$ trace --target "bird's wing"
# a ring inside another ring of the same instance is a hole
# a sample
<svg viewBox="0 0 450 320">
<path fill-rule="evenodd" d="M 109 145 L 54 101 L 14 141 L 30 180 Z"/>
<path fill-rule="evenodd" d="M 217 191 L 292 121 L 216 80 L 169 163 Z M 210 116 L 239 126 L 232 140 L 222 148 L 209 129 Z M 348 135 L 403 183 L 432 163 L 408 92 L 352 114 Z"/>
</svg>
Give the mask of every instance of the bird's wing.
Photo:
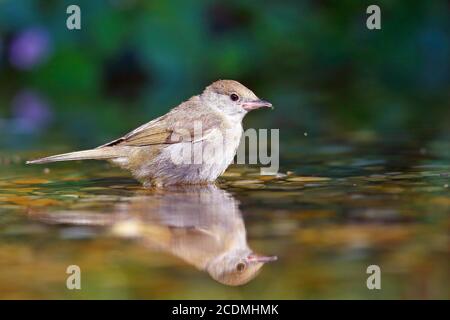
<svg viewBox="0 0 450 320">
<path fill-rule="evenodd" d="M 202 139 L 214 129 L 219 128 L 223 125 L 223 120 L 221 116 L 202 104 L 197 96 L 185 102 L 173 109 L 168 113 L 141 126 L 122 137 L 99 147 L 114 146 L 118 145 L 123 146 L 141 146 L 170 144 L 189 141 L 194 142 Z"/>
</svg>

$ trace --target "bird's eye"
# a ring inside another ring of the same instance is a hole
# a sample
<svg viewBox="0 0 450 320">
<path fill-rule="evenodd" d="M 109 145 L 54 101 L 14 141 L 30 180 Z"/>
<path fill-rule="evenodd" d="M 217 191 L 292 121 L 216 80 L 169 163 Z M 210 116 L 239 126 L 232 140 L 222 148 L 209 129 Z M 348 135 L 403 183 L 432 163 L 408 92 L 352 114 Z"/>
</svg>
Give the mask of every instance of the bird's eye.
<svg viewBox="0 0 450 320">
<path fill-rule="evenodd" d="M 236 270 L 239 272 L 241 272 L 245 270 L 246 266 L 246 264 L 242 262 L 238 263 L 236 266 Z"/>
<path fill-rule="evenodd" d="M 239 100 L 239 96 L 237 94 L 233 93 L 230 95 L 230 99 L 233 101 L 238 101 Z"/>
</svg>

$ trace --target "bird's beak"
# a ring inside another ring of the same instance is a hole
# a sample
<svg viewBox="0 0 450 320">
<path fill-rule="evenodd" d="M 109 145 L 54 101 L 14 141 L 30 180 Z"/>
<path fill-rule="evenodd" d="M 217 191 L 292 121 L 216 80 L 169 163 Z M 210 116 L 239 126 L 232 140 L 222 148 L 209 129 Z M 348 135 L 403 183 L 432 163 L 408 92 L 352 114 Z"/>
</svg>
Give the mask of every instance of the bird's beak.
<svg viewBox="0 0 450 320">
<path fill-rule="evenodd" d="M 247 257 L 247 261 L 250 262 L 257 262 L 264 263 L 276 261 L 278 259 L 277 256 L 266 256 L 254 254 L 252 254 Z"/>
<path fill-rule="evenodd" d="M 259 100 L 252 101 L 248 101 L 243 103 L 242 105 L 243 109 L 244 109 L 247 111 L 253 110 L 265 107 L 274 109 L 273 108 L 272 104 L 269 102 L 264 100 L 258 99 Z"/>
</svg>

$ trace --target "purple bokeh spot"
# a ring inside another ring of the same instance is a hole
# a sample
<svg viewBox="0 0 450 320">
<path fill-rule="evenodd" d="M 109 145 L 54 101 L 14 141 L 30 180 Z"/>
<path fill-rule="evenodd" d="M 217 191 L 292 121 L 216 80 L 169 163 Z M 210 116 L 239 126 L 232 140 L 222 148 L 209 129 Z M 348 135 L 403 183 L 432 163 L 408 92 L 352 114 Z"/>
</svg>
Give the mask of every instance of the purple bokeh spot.
<svg viewBox="0 0 450 320">
<path fill-rule="evenodd" d="M 42 129 L 48 125 L 52 118 L 52 112 L 48 103 L 36 92 L 29 90 L 23 90 L 15 96 L 12 102 L 12 113 L 15 120 L 15 129 L 22 132 L 33 132 Z"/>
<path fill-rule="evenodd" d="M 10 63 L 18 69 L 27 70 L 31 69 L 45 60 L 48 56 L 51 50 L 51 40 L 49 34 L 45 29 L 35 27 L 26 30 L 18 34 L 13 40 L 9 49 L 9 57 Z"/>
</svg>

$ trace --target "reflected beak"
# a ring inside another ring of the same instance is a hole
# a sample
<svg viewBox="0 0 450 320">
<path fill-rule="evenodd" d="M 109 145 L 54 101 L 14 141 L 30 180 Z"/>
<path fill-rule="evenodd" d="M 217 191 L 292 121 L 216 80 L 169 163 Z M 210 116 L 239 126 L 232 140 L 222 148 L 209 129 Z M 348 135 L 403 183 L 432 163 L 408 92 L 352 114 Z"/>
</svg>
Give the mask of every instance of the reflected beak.
<svg viewBox="0 0 450 320">
<path fill-rule="evenodd" d="M 257 262 L 264 263 L 276 261 L 278 259 L 277 256 L 265 256 L 254 254 L 252 254 L 247 257 L 247 261 L 250 262 Z"/>
<path fill-rule="evenodd" d="M 243 109 L 244 109 L 247 111 L 253 110 L 265 107 L 274 109 L 271 103 L 267 101 L 259 99 L 260 100 L 250 101 L 246 102 L 242 104 Z"/>
</svg>

